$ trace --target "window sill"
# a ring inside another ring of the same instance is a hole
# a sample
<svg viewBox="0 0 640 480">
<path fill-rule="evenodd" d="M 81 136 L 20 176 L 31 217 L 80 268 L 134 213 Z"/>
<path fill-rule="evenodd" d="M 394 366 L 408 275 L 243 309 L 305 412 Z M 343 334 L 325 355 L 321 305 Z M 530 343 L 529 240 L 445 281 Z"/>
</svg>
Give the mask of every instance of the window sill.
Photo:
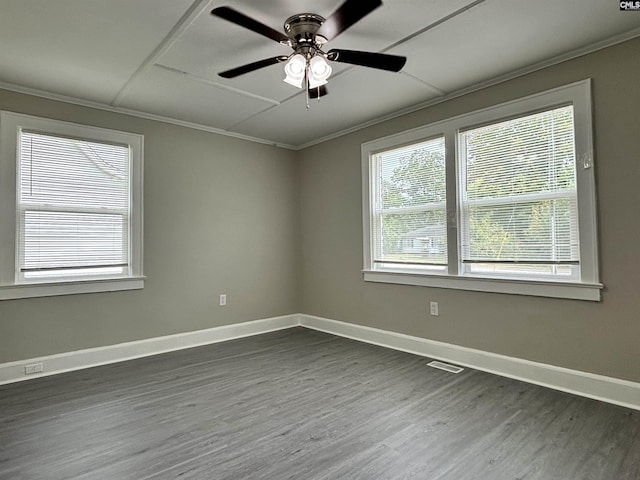
<svg viewBox="0 0 640 480">
<path fill-rule="evenodd" d="M 78 280 L 59 282 L 4 285 L 0 286 L 0 301 L 5 300 L 64 295 L 130 290 L 143 289 L 145 277 L 141 276 L 133 277 L 92 280 Z"/>
<path fill-rule="evenodd" d="M 569 282 L 557 282 L 476 277 L 464 276 L 454 276 L 431 274 L 422 274 L 388 271 L 379 271 L 363 270 L 364 280 L 370 282 L 386 283 L 443 288 L 473 291 L 522 295 L 595 301 L 600 301 L 603 285 L 598 283 L 594 284 Z"/>
</svg>

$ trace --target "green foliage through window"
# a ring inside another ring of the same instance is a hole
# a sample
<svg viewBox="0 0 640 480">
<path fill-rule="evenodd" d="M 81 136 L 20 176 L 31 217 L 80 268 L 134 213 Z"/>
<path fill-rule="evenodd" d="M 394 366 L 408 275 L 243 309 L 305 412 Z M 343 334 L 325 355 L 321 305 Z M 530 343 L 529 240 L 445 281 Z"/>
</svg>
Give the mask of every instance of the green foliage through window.
<svg viewBox="0 0 640 480">
<path fill-rule="evenodd" d="M 379 225 L 379 235 L 376 239 L 376 256 L 375 261 L 408 264 L 446 264 L 447 259 L 446 222 L 446 188 L 444 138 L 436 138 L 422 143 L 385 152 L 376 156 L 376 162 L 379 173 L 379 214 L 377 218 Z"/>
<path fill-rule="evenodd" d="M 577 261 L 579 257 L 576 180 L 574 142 L 573 107 L 567 106 L 466 131 L 459 135 L 462 175 L 462 191 L 463 259 L 472 261 L 537 262 L 566 262 Z"/>
</svg>

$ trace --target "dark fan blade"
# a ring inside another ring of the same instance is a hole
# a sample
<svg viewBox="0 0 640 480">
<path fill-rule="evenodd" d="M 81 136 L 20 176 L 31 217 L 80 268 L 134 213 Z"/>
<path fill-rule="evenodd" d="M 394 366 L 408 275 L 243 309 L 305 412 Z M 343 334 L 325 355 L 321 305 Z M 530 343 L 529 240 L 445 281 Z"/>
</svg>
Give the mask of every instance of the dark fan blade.
<svg viewBox="0 0 640 480">
<path fill-rule="evenodd" d="M 333 49 L 327 53 L 327 58 L 333 61 L 363 66 L 397 72 L 403 68 L 406 62 L 406 57 L 400 56 L 360 51 Z"/>
<path fill-rule="evenodd" d="M 360 20 L 375 9 L 382 5 L 382 0 L 346 0 L 332 15 L 327 18 L 317 32 L 317 34 L 329 40 L 331 40 L 348 28 Z"/>
<path fill-rule="evenodd" d="M 315 88 L 309 88 L 308 90 L 309 98 L 312 99 L 316 99 L 320 97 L 322 97 L 328 94 L 328 91 L 325 85 Z"/>
<path fill-rule="evenodd" d="M 218 75 L 224 78 L 233 78 L 256 70 L 285 61 L 289 58 L 286 56 L 279 56 L 277 57 L 265 59 L 248 64 L 225 71 L 219 73 Z"/>
<path fill-rule="evenodd" d="M 288 42 L 289 38 L 284 34 L 245 15 L 229 7 L 219 7 L 212 10 L 211 14 L 227 20 L 278 42 Z"/>
</svg>

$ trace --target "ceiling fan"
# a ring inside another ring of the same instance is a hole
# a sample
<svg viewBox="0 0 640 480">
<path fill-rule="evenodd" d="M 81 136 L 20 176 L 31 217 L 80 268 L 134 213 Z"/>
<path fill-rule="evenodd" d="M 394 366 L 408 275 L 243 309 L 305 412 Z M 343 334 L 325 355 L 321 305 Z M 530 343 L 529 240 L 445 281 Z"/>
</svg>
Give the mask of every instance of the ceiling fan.
<svg viewBox="0 0 640 480">
<path fill-rule="evenodd" d="M 286 76 L 284 81 L 299 88 L 306 88 L 307 98 L 319 98 L 327 93 L 326 83 L 333 70 L 326 60 L 397 72 L 401 71 L 406 62 L 407 57 L 370 52 L 339 49 L 332 49 L 325 53 L 322 48 L 327 43 L 377 8 L 382 5 L 382 0 L 346 0 L 328 19 L 313 13 L 302 13 L 291 16 L 284 22 L 284 34 L 232 8 L 224 6 L 213 9 L 211 14 L 253 31 L 279 43 L 290 47 L 294 51 L 289 55 L 281 55 L 257 61 L 218 73 L 222 78 L 233 78 L 269 66 L 283 62 L 287 62 L 284 69 Z"/>
</svg>

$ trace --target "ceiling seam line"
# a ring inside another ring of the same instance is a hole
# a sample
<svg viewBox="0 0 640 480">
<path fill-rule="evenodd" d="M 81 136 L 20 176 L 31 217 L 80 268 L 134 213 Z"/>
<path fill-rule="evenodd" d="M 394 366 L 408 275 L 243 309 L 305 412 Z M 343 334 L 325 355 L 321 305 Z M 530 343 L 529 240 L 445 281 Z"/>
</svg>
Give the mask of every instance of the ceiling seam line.
<svg viewBox="0 0 640 480">
<path fill-rule="evenodd" d="M 379 52 L 383 53 L 404 43 L 428 31 L 433 29 L 442 24 L 479 5 L 480 4 L 485 2 L 487 0 L 475 0 L 475 1 L 443 17 L 407 36 L 393 43 Z"/>
<path fill-rule="evenodd" d="M 245 118 L 226 128 L 225 131 L 233 133 L 238 133 L 233 131 L 233 129 L 242 124 L 246 122 L 251 120 L 257 116 L 267 112 L 283 104 L 288 99 L 286 99 L 278 105 L 272 105 L 249 116 L 249 117 Z"/>
<path fill-rule="evenodd" d="M 110 105 L 116 107 L 120 102 L 126 91 L 137 78 L 156 62 L 155 61 L 167 51 L 179 37 L 207 7 L 211 0 L 195 0 L 192 4 L 176 23 L 170 31 L 156 47 L 138 67 L 135 71 L 124 84 L 110 103 Z"/>
<path fill-rule="evenodd" d="M 153 66 L 184 78 L 190 81 L 222 89 L 250 98 L 256 99 L 275 106 L 279 105 L 280 101 L 253 93 L 214 81 L 208 78 L 195 75 L 185 71 L 159 63 L 155 63 Z"/>
<path fill-rule="evenodd" d="M 402 71 L 404 72 L 399 72 L 403 75 L 417 82 L 422 84 L 428 88 L 432 90 L 441 96 L 447 95 L 449 92 L 445 91 L 438 87 L 409 73 Z"/>
</svg>

